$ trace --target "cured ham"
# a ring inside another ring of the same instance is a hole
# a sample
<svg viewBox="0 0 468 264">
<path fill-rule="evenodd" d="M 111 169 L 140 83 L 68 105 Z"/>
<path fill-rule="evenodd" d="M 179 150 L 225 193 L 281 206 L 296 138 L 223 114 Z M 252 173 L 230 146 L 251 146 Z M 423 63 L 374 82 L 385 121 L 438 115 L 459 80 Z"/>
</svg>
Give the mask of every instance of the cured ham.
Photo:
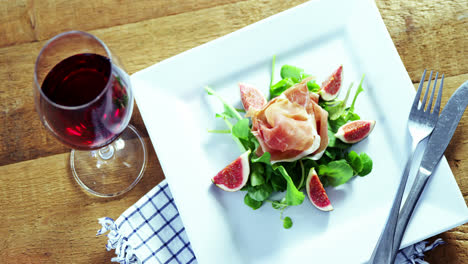
<svg viewBox="0 0 468 264">
<path fill-rule="evenodd" d="M 312 155 L 313 158 L 319 159 L 328 145 L 327 123 L 328 113 L 318 105 L 318 95 L 314 93 L 309 92 L 307 86 L 308 78 L 288 89 L 280 96 L 271 100 L 259 109 L 253 108 L 248 108 L 246 117 L 251 117 L 252 121 L 252 132 L 260 144 L 255 153 L 259 156 L 266 152 L 271 153 L 271 163 L 283 161 L 292 161 L 297 160 L 305 156 Z"/>
</svg>

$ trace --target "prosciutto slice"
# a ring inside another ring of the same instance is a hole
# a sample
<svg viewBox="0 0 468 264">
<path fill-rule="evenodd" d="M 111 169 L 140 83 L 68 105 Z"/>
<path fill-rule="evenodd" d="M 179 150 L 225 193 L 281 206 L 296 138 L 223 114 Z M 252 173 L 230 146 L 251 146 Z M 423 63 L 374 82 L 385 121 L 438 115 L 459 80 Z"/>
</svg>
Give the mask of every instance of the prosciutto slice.
<svg viewBox="0 0 468 264">
<path fill-rule="evenodd" d="M 318 96 L 308 91 L 307 85 L 308 79 L 288 89 L 280 96 L 270 101 L 259 110 L 248 109 L 247 116 L 251 117 L 252 121 L 252 132 L 261 144 L 255 153 L 259 156 L 266 152 L 271 153 L 271 163 L 283 161 L 293 161 L 308 155 L 314 155 L 313 158 L 320 158 L 328 144 L 327 123 L 328 113 L 317 104 L 318 100 Z"/>
</svg>

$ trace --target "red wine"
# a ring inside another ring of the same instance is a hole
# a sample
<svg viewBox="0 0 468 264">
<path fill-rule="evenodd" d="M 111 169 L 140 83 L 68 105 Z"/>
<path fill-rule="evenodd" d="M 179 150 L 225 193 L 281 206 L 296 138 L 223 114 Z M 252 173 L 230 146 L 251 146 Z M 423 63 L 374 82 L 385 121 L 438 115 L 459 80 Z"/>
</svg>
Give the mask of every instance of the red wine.
<svg viewBox="0 0 468 264">
<path fill-rule="evenodd" d="M 117 67 L 113 67 L 109 59 L 97 54 L 84 53 L 75 55 L 65 59 L 56 65 L 47 75 L 42 84 L 41 88 L 44 96 L 41 96 L 40 108 L 45 126 L 49 128 L 58 139 L 73 148 L 86 150 L 99 148 L 108 144 L 118 137 L 128 124 L 133 106 L 129 93 L 128 86 Z"/>
</svg>

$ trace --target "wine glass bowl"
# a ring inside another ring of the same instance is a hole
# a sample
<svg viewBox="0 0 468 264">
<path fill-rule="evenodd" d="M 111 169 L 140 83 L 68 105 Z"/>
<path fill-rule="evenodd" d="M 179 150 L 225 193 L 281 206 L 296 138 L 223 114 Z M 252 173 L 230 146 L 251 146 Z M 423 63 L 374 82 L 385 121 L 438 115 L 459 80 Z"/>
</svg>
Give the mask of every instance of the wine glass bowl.
<svg viewBox="0 0 468 264">
<path fill-rule="evenodd" d="M 56 138 L 64 144 L 73 148 L 70 160 L 70 166 L 77 182 L 86 190 L 94 195 L 106 197 L 119 195 L 131 189 L 140 179 L 146 166 L 146 149 L 143 140 L 134 127 L 127 129 L 133 110 L 134 101 L 130 79 L 117 57 L 111 53 L 105 44 L 96 37 L 88 33 L 79 31 L 70 31 L 58 35 L 47 42 L 40 52 L 36 61 L 34 79 L 34 92 L 36 109 L 43 124 Z"/>
</svg>

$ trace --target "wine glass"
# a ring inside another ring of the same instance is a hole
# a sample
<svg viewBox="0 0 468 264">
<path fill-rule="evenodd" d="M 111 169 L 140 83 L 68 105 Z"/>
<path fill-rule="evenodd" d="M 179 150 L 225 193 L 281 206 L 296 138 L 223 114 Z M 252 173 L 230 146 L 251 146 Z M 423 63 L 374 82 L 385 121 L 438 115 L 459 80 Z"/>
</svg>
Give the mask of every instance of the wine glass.
<svg viewBox="0 0 468 264">
<path fill-rule="evenodd" d="M 34 93 L 36 109 L 44 126 L 62 143 L 72 148 L 70 159 L 70 164 L 72 172 L 78 184 L 91 194 L 102 197 L 112 197 L 125 193 L 135 186 L 142 176 L 146 166 L 147 154 L 145 145 L 143 140 L 135 128 L 128 124 L 132 114 L 134 102 L 130 79 L 119 60 L 102 41 L 89 33 L 78 31 L 70 31 L 59 34 L 48 41 L 39 53 L 35 66 L 34 79 Z"/>
</svg>

